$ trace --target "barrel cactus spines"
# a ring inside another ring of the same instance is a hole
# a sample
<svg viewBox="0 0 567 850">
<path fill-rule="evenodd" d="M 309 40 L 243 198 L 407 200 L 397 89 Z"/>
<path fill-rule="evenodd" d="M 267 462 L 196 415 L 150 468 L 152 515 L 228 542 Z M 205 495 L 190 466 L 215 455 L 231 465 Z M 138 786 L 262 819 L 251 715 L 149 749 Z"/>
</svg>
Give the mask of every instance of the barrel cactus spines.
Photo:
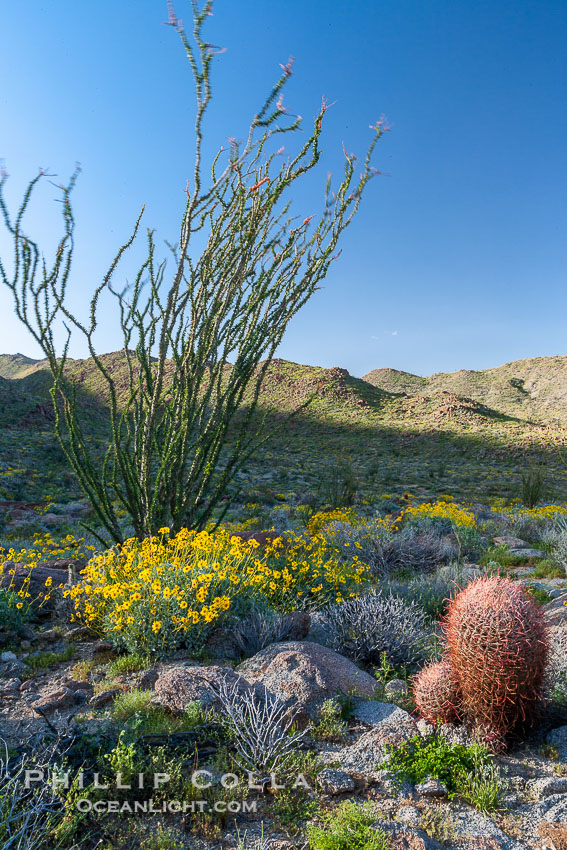
<svg viewBox="0 0 567 850">
<path fill-rule="evenodd" d="M 444 623 L 447 643 L 448 660 L 459 684 L 463 718 L 476 727 L 487 730 L 487 741 L 491 736 L 499 740 L 510 733 L 532 726 L 538 704 L 542 696 L 548 649 L 545 621 L 541 608 L 519 583 L 496 576 L 474 580 L 450 601 Z"/>
<path fill-rule="evenodd" d="M 432 723 L 451 723 L 459 719 L 460 713 L 460 692 L 456 677 L 448 660 L 431 663 L 423 668 L 413 681 L 413 693 L 417 709 L 422 717 Z"/>
</svg>

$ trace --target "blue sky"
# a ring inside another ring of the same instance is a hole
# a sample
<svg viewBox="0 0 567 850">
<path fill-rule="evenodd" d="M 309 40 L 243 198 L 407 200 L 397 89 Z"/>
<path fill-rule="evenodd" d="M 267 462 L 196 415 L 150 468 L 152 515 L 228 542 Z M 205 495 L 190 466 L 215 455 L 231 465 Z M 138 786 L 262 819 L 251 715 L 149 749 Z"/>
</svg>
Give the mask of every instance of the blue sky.
<svg viewBox="0 0 567 850">
<path fill-rule="evenodd" d="M 421 374 L 496 366 L 518 358 L 566 353 L 567 200 L 567 4 L 562 0 L 363 0 L 353 4 L 331 0 L 217 0 L 206 32 L 211 42 L 227 48 L 214 65 L 214 101 L 206 127 L 213 147 L 219 147 L 231 135 L 239 138 L 290 54 L 295 57 L 294 74 L 284 99 L 289 109 L 311 120 L 323 94 L 336 103 L 329 112 L 318 179 L 297 194 L 297 213 L 308 215 L 320 209 L 325 173 L 342 169 L 342 140 L 350 150 L 362 154 L 370 138 L 368 126 L 384 113 L 392 129 L 378 144 L 375 164 L 384 174 L 369 186 L 358 217 L 344 236 L 342 257 L 333 265 L 323 287 L 289 327 L 279 355 L 298 362 L 348 368 L 355 376 L 385 365 Z M 174 30 L 161 24 L 167 17 L 165 0 L 100 0 L 95 5 L 58 0 L 30 0 L 25 4 L 3 2 L 0 20 L 0 155 L 10 175 L 8 198 L 15 204 L 28 178 L 42 165 L 65 179 L 79 160 L 83 170 L 74 196 L 77 246 L 72 298 L 79 311 L 130 228 L 142 203 L 147 204 L 146 219 L 163 239 L 176 240 L 192 152 L 193 89 L 189 69 Z M 0 291 L 0 351 L 40 355 L 14 315 L 8 293 Z M 56 191 L 46 184 L 29 219 L 29 232 L 49 247 L 58 231 Z M 109 318 L 98 341 L 101 351 L 119 347 L 119 339 Z M 177 15 L 189 22 L 189 2 L 176 0 Z"/>
</svg>

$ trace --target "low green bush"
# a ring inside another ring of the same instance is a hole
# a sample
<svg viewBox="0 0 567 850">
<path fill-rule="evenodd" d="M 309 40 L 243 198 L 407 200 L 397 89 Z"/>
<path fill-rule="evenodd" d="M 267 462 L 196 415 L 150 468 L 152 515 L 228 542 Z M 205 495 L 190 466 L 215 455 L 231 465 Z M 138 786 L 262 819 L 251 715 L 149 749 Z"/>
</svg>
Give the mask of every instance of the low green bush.
<svg viewBox="0 0 567 850">
<path fill-rule="evenodd" d="M 118 696 L 112 707 L 112 719 L 117 723 L 127 723 L 130 729 L 139 736 L 153 734 L 159 735 L 191 731 L 207 722 L 209 718 L 199 702 L 191 702 L 180 716 L 174 715 L 161 706 L 153 705 L 151 701 L 154 695 L 154 691 L 134 689 Z"/>
<path fill-rule="evenodd" d="M 390 843 L 384 832 L 373 827 L 377 820 L 377 815 L 368 804 L 358 805 L 353 801 L 346 801 L 335 810 L 324 815 L 322 819 L 323 823 L 322 827 L 312 825 L 308 827 L 307 832 L 310 850 L 388 850 Z"/>
<path fill-rule="evenodd" d="M 26 600 L 21 598 L 18 593 L 7 588 L 0 588 L 0 627 L 2 631 L 12 631 L 17 632 L 29 619 L 29 605 Z"/>
<path fill-rule="evenodd" d="M 460 744 L 452 744 L 436 734 L 423 738 L 418 734 L 396 749 L 391 748 L 389 760 L 378 767 L 392 770 L 397 776 L 399 781 L 409 781 L 415 784 L 423 782 L 429 777 L 438 779 L 447 787 L 449 800 L 459 796 L 481 811 L 491 811 L 498 807 L 505 784 L 487 748 L 480 744 L 473 744 L 467 747 Z"/>
<path fill-rule="evenodd" d="M 428 776 L 436 778 L 443 782 L 450 792 L 455 792 L 457 784 L 457 777 L 464 771 L 472 771 L 479 756 L 487 764 L 490 759 L 488 751 L 484 746 L 475 744 L 470 747 L 449 743 L 442 737 L 435 735 L 424 737 L 417 735 L 396 749 L 392 748 L 389 760 L 379 767 L 386 767 L 396 773 L 401 781 L 405 780 L 417 784 L 425 781 Z"/>
<path fill-rule="evenodd" d="M 311 727 L 311 736 L 318 740 L 329 741 L 340 741 L 344 738 L 345 732 L 345 725 L 343 721 L 341 705 L 335 699 L 326 699 L 319 709 L 317 721 Z"/>
<path fill-rule="evenodd" d="M 68 645 L 64 650 L 57 652 L 47 651 L 34 653 L 33 655 L 28 656 L 25 660 L 26 665 L 30 668 L 34 675 L 38 670 L 47 668 L 59 663 L 70 660 L 74 654 L 74 647 Z"/>
</svg>

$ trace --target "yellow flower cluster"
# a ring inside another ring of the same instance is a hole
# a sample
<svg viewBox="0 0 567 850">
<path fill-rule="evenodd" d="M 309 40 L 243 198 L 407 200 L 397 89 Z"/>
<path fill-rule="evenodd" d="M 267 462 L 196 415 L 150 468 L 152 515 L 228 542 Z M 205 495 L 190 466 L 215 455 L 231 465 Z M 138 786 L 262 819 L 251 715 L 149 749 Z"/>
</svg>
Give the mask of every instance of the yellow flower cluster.
<svg viewBox="0 0 567 850">
<path fill-rule="evenodd" d="M 307 523 L 307 530 L 310 535 L 316 535 L 324 528 L 335 522 L 342 522 L 354 525 L 361 520 L 353 509 L 343 508 L 338 508 L 330 511 L 318 512 L 312 515 Z"/>
<path fill-rule="evenodd" d="M 83 581 L 66 592 L 75 604 L 75 616 L 99 632 L 108 634 L 117 645 L 138 652 L 163 652 L 185 642 L 196 642 L 207 628 L 226 612 L 241 613 L 254 601 L 261 599 L 274 606 L 284 609 L 318 605 L 356 593 L 358 587 L 367 580 L 367 568 L 355 557 L 347 563 L 321 538 L 303 538 L 277 539 L 262 550 L 256 540 L 245 541 L 223 529 L 214 533 L 183 530 L 171 538 L 168 529 L 161 529 L 159 535 L 140 541 L 134 538 L 91 559 L 82 574 Z"/>
<path fill-rule="evenodd" d="M 43 561 L 47 560 L 68 559 L 75 559 L 80 560 L 91 557 L 96 550 L 95 546 L 85 544 L 85 538 L 78 538 L 70 534 L 61 540 L 56 541 L 50 533 L 36 534 L 33 539 L 33 548 L 23 548 L 19 550 L 12 548 L 7 550 L 0 546 L 0 561 L 11 560 L 33 568 Z"/>
<path fill-rule="evenodd" d="M 523 517 L 541 521 L 553 520 L 559 516 L 567 514 L 567 507 L 560 505 L 546 505 L 533 508 L 517 508 L 507 511 L 503 511 L 510 515 Z"/>
<path fill-rule="evenodd" d="M 22 548 L 17 550 L 12 547 L 7 550 L 0 546 L 0 562 L 10 561 L 25 565 L 28 571 L 22 585 L 17 589 L 12 579 L 6 590 L 19 598 L 15 605 L 16 609 L 24 615 L 28 613 L 33 603 L 40 607 L 50 599 L 52 582 L 52 578 L 48 577 L 45 583 L 46 590 L 39 592 L 38 598 L 32 599 L 29 589 L 33 570 L 44 561 L 48 560 L 68 558 L 83 559 L 91 555 L 96 547 L 89 545 L 85 545 L 84 538 L 76 538 L 72 535 L 67 535 L 63 540 L 55 541 L 50 534 L 34 535 L 34 544 L 32 548 Z M 7 574 L 14 577 L 15 569 L 9 569 Z"/>
<path fill-rule="evenodd" d="M 450 520 L 454 526 L 473 528 L 477 527 L 474 515 L 472 511 L 462 506 L 452 503 L 444 501 L 436 501 L 438 502 L 426 503 L 410 506 L 403 511 L 402 518 L 421 517 L 441 518 Z"/>
</svg>

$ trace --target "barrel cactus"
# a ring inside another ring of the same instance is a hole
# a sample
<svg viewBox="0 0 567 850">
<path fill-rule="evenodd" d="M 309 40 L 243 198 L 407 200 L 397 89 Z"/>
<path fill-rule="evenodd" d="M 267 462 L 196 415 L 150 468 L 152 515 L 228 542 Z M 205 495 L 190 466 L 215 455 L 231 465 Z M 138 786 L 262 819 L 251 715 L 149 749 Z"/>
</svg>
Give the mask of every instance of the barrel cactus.
<svg viewBox="0 0 567 850">
<path fill-rule="evenodd" d="M 476 579 L 450 600 L 444 624 L 446 636 L 448 661 L 460 687 L 462 716 L 478 729 L 484 729 L 486 739 L 500 740 L 511 732 L 527 728 L 533 724 L 536 709 L 542 695 L 548 650 L 546 628 L 542 609 L 520 584 L 499 576 Z"/>
<path fill-rule="evenodd" d="M 456 721 L 459 717 L 460 695 L 458 683 L 448 660 L 432 663 L 424 667 L 414 679 L 413 684 L 413 690 L 416 706 L 421 716 L 430 722 L 450 723 Z"/>
</svg>

